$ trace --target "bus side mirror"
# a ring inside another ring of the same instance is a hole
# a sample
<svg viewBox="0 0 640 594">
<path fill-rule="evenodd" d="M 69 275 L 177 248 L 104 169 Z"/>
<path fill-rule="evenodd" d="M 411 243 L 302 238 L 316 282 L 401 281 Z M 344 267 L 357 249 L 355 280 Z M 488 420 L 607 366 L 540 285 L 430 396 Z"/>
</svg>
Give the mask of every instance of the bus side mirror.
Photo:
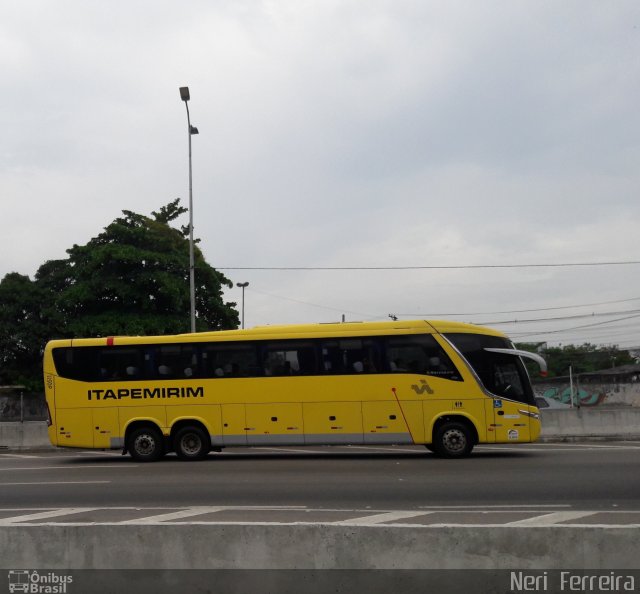
<svg viewBox="0 0 640 594">
<path fill-rule="evenodd" d="M 537 354 L 527 351 L 514 349 L 496 348 L 490 348 L 486 347 L 484 350 L 486 351 L 499 353 L 503 354 L 519 356 L 531 359 L 535 361 L 539 365 L 540 369 L 540 374 L 542 377 L 546 377 L 548 371 L 547 364 L 544 358 Z"/>
</svg>

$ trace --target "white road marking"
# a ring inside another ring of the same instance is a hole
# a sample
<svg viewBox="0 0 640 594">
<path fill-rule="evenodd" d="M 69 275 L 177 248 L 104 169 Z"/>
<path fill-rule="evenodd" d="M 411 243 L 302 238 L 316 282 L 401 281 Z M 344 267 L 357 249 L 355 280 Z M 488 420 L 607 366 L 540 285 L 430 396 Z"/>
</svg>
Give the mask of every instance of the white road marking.
<svg viewBox="0 0 640 594">
<path fill-rule="evenodd" d="M 533 444 L 521 444 L 527 446 L 532 445 L 532 446 L 545 448 L 550 447 L 560 447 L 564 449 L 574 448 L 581 449 L 640 449 L 640 446 L 626 445 L 626 442 L 618 442 L 615 444 L 604 444 L 584 443 L 580 444 L 570 443 L 548 443 L 541 442 Z"/>
<path fill-rule="evenodd" d="M 174 522 L 170 525 L 191 526 L 285 526 L 336 526 L 336 522 L 284 522 L 254 521 L 212 522 L 197 521 L 193 522 Z M 473 527 L 473 529 L 499 528 L 510 527 L 505 524 L 471 524 L 449 523 L 427 524 L 408 524 L 389 523 L 387 524 L 375 524 L 370 527 L 387 527 L 420 529 L 463 528 Z M 123 522 L 32 522 L 29 526 L 83 527 L 88 526 L 118 526 Z M 557 526 L 561 528 L 612 529 L 620 528 L 631 529 L 640 529 L 640 524 L 567 524 Z M 4 525 L 0 521 L 0 526 Z"/>
<path fill-rule="evenodd" d="M 35 513 L 16 516 L 0 519 L 0 525 L 9 525 L 22 522 L 41 520 L 87 512 L 96 510 L 97 508 L 64 508 L 60 509 L 56 509 Z"/>
<path fill-rule="evenodd" d="M 178 520 L 184 518 L 222 511 L 294 511 L 307 510 L 306 506 L 192 506 L 186 509 L 182 507 L 180 511 L 171 512 L 124 521 L 118 523 L 125 524 L 152 524 L 168 522 Z"/>
<path fill-rule="evenodd" d="M 580 524 L 570 521 L 596 514 L 640 514 L 640 510 L 584 511 L 569 511 L 546 513 L 542 510 L 526 510 L 532 513 L 540 512 L 536 517 L 512 522 L 494 523 L 466 523 L 459 521 L 475 511 L 473 518 L 477 520 L 482 511 L 476 510 L 450 510 L 458 513 L 457 521 L 419 524 L 410 522 L 413 517 L 424 516 L 446 510 L 442 508 L 435 508 L 430 511 L 400 510 L 309 509 L 304 506 L 194 506 L 190 507 L 147 507 L 51 508 L 0 508 L 1 513 L 16 512 L 17 516 L 0 519 L 0 526 L 19 525 L 23 522 L 38 526 L 137 525 L 245 525 L 249 526 L 264 525 L 321 525 L 346 526 L 365 525 L 376 526 L 381 525 L 408 528 L 467 527 L 471 525 L 477 528 L 498 527 L 557 526 L 586 527 L 590 528 L 613 527 L 638 528 L 638 523 Z M 301 511 L 319 513 L 346 512 L 360 515 L 349 520 L 305 521 L 269 521 L 267 512 L 263 521 L 224 521 L 198 520 L 197 515 L 221 511 Z M 66 516 L 91 511 L 97 512 L 114 510 L 157 511 L 166 512 L 132 520 L 112 521 L 70 522 L 66 520 Z M 520 510 L 503 510 L 506 513 L 515 513 Z M 184 518 L 194 518 L 194 521 L 179 521 Z"/>
<path fill-rule="evenodd" d="M 344 525 L 377 524 L 421 516 L 425 516 L 434 513 L 429 511 L 397 511 L 393 512 L 382 513 L 369 516 L 360 516 L 360 517 L 347 520 L 333 522 L 333 524 Z"/>
<path fill-rule="evenodd" d="M 80 452 L 73 454 L 52 454 L 44 453 L 40 455 L 30 455 L 8 454 L 0 454 L 0 457 L 17 458 L 30 458 L 42 460 L 72 460 L 76 459 L 77 460 L 80 455 L 89 455 L 94 457 L 98 455 L 115 459 L 123 457 L 119 454 L 110 454 L 102 452 L 97 452 L 93 453 L 89 452 Z"/>
<path fill-rule="evenodd" d="M 550 452 L 554 451 L 559 452 L 564 452 L 569 451 L 565 448 L 550 448 L 528 447 L 525 448 L 521 447 L 509 447 L 491 446 L 479 445 L 474 449 L 477 451 L 489 451 L 512 452 Z"/>
<path fill-rule="evenodd" d="M 458 511 L 462 510 L 477 511 L 487 509 L 491 511 L 508 510 L 524 510 L 554 508 L 569 508 L 573 506 L 566 504 L 537 504 L 532 504 L 497 505 L 476 505 L 454 506 L 417 506 L 421 509 L 439 510 L 448 511 L 446 510 Z"/>
<path fill-rule="evenodd" d="M 556 524 L 563 522 L 581 518 L 591 516 L 599 512 L 589 511 L 565 511 L 563 512 L 556 512 L 522 520 L 506 523 L 505 526 L 539 526 L 552 524 Z"/>
<path fill-rule="evenodd" d="M 161 514 L 119 522 L 122 524 L 139 524 L 156 523 L 186 518 L 221 511 L 227 508 L 219 506 L 204 507 L 192 507 L 185 510 Z"/>
<path fill-rule="evenodd" d="M 31 485 L 56 485 L 79 484 L 108 484 L 113 481 L 102 480 L 104 481 L 66 481 L 44 482 L 22 482 L 2 483 L 2 486 L 8 486 Z"/>
<path fill-rule="evenodd" d="M 551 444 L 547 447 L 542 444 L 522 444 L 516 447 L 500 446 L 499 444 L 491 445 L 480 444 L 474 449 L 477 451 L 490 451 L 515 452 L 563 452 L 574 451 L 563 445 L 559 444 Z M 606 449 L 626 450 L 630 451 L 639 450 L 640 447 L 630 446 L 608 446 L 586 445 L 578 446 L 578 451 L 599 451 Z"/>
<path fill-rule="evenodd" d="M 88 468 L 112 469 L 122 469 L 137 468 L 138 465 L 131 465 L 127 464 L 122 466 L 89 465 L 73 466 L 71 465 L 65 466 L 23 467 L 6 467 L 0 468 L 0 472 L 5 471 L 28 470 L 54 470 L 64 469 L 83 470 Z"/>
</svg>

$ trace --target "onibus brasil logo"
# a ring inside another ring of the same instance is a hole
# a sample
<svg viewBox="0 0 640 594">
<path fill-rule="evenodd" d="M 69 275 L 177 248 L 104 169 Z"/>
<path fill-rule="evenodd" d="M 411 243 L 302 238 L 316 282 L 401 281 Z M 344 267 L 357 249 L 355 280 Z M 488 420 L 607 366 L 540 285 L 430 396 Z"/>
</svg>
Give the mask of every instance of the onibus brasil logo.
<svg viewBox="0 0 640 594">
<path fill-rule="evenodd" d="M 73 577 L 69 575 L 62 575 L 54 571 L 40 572 L 33 570 L 9 570 L 8 574 L 9 590 L 11 594 L 20 592 L 24 593 L 45 594 L 65 594 L 69 592 L 68 586 L 72 583 Z"/>
</svg>

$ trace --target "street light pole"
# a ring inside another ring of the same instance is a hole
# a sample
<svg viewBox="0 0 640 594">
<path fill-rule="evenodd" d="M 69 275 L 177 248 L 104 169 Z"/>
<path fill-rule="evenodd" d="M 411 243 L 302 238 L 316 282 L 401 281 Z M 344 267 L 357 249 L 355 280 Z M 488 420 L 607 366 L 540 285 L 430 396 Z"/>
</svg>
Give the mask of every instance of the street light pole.
<svg viewBox="0 0 640 594">
<path fill-rule="evenodd" d="M 199 133 L 197 128 L 191 125 L 188 104 L 190 98 L 189 87 L 180 87 L 180 94 L 181 98 L 185 103 L 187 115 L 188 129 L 188 146 L 189 168 L 189 269 L 190 291 L 190 323 L 192 333 L 196 332 L 195 282 L 194 242 L 193 235 L 193 207 L 192 184 L 192 159 L 191 136 Z"/>
<path fill-rule="evenodd" d="M 241 325 L 242 329 L 246 328 L 245 327 L 245 314 L 244 316 L 245 308 L 245 289 L 249 284 L 249 282 L 245 282 L 243 283 L 237 283 L 236 286 L 242 288 L 242 304 Z"/>
</svg>

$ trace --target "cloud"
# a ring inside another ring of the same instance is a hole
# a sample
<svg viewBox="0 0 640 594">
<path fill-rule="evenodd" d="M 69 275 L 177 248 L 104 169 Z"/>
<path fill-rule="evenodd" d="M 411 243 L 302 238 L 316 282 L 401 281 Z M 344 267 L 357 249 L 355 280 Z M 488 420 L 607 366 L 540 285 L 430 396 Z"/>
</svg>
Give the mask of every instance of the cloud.
<svg viewBox="0 0 640 594">
<path fill-rule="evenodd" d="M 636 232 L 640 117 L 637 110 L 640 7 L 634 2 L 508 2 L 458 3 L 380 0 L 175 2 L 138 0 L 125 4 L 38 0 L 0 7 L 0 57 L 3 101 L 0 188 L 5 215 L 0 222 L 0 276 L 12 270 L 31 274 L 46 259 L 63 257 L 65 248 L 93 237 L 125 208 L 146 214 L 178 196 L 187 199 L 186 116 L 177 87 L 191 87 L 191 118 L 201 133 L 193 139 L 195 229 L 209 263 L 215 266 L 293 266 L 529 263 L 636 259 L 638 251 Z M 489 311 L 612 299 L 640 294 L 635 268 L 613 269 L 327 273 L 228 272 L 234 280 L 250 280 L 248 324 L 334 319 L 341 309 L 377 317 L 396 312 Z"/>
</svg>

